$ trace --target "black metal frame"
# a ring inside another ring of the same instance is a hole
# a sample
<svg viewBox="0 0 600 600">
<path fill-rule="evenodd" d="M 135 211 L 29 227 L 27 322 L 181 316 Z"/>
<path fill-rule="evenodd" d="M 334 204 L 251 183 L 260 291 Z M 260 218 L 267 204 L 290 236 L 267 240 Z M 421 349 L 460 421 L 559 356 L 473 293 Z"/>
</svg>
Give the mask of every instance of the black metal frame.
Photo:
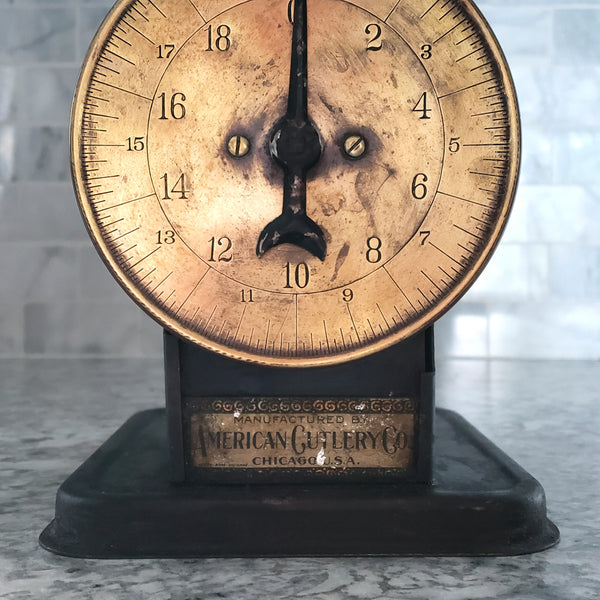
<svg viewBox="0 0 600 600">
<path fill-rule="evenodd" d="M 308 484 L 230 485 L 170 484 L 165 410 L 138 412 L 60 486 L 56 500 L 56 516 L 40 536 L 41 546 L 52 552 L 81 558 L 111 558 L 245 556 L 402 555 L 511 555 L 540 551 L 557 543 L 560 534 L 547 518 L 544 492 L 539 483 L 455 413 L 437 409 L 434 483 Z"/>
<path fill-rule="evenodd" d="M 39 537 L 42 548 L 73 557 L 104 558 L 341 555 L 513 555 L 541 551 L 559 542 L 559 531 L 547 517 L 544 490 L 538 482 L 458 415 L 433 407 L 433 333 L 430 329 L 383 353 L 344 365 L 307 370 L 273 369 L 235 362 L 199 349 L 165 333 L 165 351 L 167 410 L 144 411 L 133 416 L 58 488 L 55 518 Z M 191 471 L 185 453 L 186 400 L 215 396 L 286 396 L 409 396 L 418 400 L 418 433 L 414 468 L 395 481 L 350 483 L 339 479 L 279 481 L 277 475 L 266 485 L 255 484 L 242 473 L 230 473 L 218 483 L 203 480 L 204 474 Z M 433 442 L 434 413 L 436 417 L 435 446 Z"/>
<path fill-rule="evenodd" d="M 348 472 L 342 479 L 346 481 L 399 481 L 429 483 L 432 477 L 432 460 L 434 393 L 434 351 L 433 328 L 429 328 L 403 342 L 375 355 L 338 365 L 314 368 L 276 368 L 241 362 L 218 355 L 186 342 L 166 331 L 164 335 L 167 419 L 169 427 L 169 441 L 172 482 L 188 481 L 234 483 L 323 481 L 323 476 L 308 469 L 298 469 L 293 472 L 275 468 L 260 473 L 255 470 L 227 469 L 211 470 L 194 468 L 191 464 L 189 446 L 189 420 L 194 404 L 216 397 L 233 398 L 259 397 L 264 398 L 294 397 L 309 398 L 410 398 L 416 405 L 416 430 L 412 464 L 407 470 L 390 473 L 375 469 L 366 469 L 356 473 Z"/>
</svg>

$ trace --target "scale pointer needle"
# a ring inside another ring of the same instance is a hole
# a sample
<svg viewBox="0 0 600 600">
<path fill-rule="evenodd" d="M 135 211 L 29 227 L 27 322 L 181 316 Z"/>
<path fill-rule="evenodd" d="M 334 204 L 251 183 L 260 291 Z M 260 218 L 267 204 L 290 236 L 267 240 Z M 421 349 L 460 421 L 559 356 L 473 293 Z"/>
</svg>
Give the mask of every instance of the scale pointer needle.
<svg viewBox="0 0 600 600">
<path fill-rule="evenodd" d="M 318 161 L 322 152 L 321 140 L 318 131 L 308 116 L 307 20 L 307 0 L 295 0 L 294 7 L 290 77 L 287 112 L 276 124 L 270 140 L 270 152 L 272 157 L 282 169 L 284 174 L 282 213 L 265 227 L 259 237 L 256 250 L 258 257 L 262 257 L 268 250 L 280 244 L 289 243 L 303 248 L 322 260 L 326 257 L 326 243 L 322 229 L 306 213 L 306 174 Z"/>
</svg>

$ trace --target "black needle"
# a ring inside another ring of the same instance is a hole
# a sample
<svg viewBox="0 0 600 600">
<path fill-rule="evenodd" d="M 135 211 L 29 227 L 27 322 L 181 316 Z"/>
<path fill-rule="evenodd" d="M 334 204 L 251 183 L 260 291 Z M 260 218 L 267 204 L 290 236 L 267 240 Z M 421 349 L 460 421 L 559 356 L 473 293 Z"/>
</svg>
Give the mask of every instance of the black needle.
<svg viewBox="0 0 600 600">
<path fill-rule="evenodd" d="M 283 206 L 282 213 L 265 227 L 259 237 L 256 250 L 259 257 L 276 245 L 287 243 L 294 244 L 307 250 L 323 261 L 326 254 L 326 244 L 322 230 L 306 213 L 306 172 L 317 163 L 321 155 L 322 149 L 318 131 L 308 116 L 307 18 L 307 0 L 295 0 L 294 9 L 289 90 L 287 112 L 277 123 L 271 136 L 270 145 L 271 156 L 282 167 L 284 174 Z"/>
</svg>

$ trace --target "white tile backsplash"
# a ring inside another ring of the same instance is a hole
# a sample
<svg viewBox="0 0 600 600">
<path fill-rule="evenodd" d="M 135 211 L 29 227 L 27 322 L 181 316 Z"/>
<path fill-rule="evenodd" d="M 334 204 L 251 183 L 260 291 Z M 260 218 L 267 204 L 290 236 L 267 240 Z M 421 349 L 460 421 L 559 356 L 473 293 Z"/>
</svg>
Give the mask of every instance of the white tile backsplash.
<svg viewBox="0 0 600 600">
<path fill-rule="evenodd" d="M 496 32 L 511 65 L 521 107 L 523 131 L 523 156 L 521 180 L 514 210 L 500 247 L 480 279 L 454 309 L 440 320 L 437 327 L 437 349 L 440 356 L 523 358 L 600 358 L 600 143 L 600 0 L 481 0 L 478 5 Z M 108 0 L 0 0 L 0 282 L 0 356 L 112 355 L 157 355 L 161 353 L 161 330 L 133 304 L 108 273 L 94 251 L 80 219 L 70 183 L 68 125 L 71 100 L 81 61 L 97 28 L 112 3 Z"/>
</svg>

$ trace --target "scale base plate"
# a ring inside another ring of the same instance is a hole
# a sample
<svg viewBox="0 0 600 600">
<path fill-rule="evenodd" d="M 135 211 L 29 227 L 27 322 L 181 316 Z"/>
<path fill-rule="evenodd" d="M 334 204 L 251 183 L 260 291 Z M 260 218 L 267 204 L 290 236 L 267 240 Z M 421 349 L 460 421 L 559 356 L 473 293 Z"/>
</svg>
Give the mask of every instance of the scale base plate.
<svg viewBox="0 0 600 600">
<path fill-rule="evenodd" d="M 166 413 L 160 409 L 141 412 L 132 417 L 59 487 L 55 518 L 40 536 L 41 547 L 58 554 L 82 558 L 215 557 L 419 555 L 437 556 L 516 555 L 544 550 L 559 542 L 559 531 L 547 518 L 544 492 L 540 484 L 455 412 L 437 409 L 433 484 L 352 484 L 348 483 L 267 485 L 186 485 L 169 483 Z"/>
</svg>

